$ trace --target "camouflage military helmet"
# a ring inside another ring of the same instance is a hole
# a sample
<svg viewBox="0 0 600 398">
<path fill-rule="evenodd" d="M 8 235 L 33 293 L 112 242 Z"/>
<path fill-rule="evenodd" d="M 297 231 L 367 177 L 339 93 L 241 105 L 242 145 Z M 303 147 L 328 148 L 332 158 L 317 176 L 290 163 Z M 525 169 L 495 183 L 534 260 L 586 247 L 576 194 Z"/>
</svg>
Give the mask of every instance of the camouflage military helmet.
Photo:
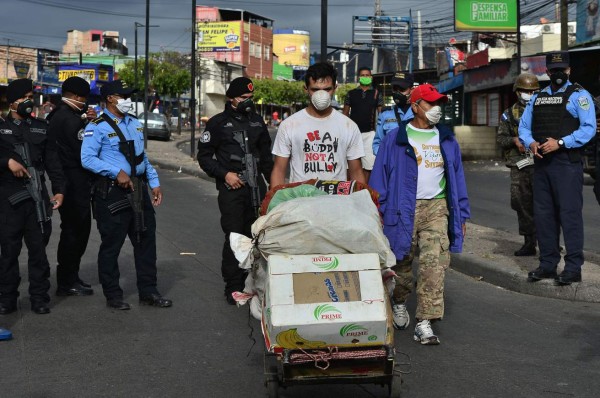
<svg viewBox="0 0 600 398">
<path fill-rule="evenodd" d="M 513 90 L 515 93 L 518 89 L 525 90 L 539 90 L 540 88 L 539 83 L 537 78 L 534 74 L 530 73 L 521 73 L 517 78 L 513 86 Z"/>
</svg>

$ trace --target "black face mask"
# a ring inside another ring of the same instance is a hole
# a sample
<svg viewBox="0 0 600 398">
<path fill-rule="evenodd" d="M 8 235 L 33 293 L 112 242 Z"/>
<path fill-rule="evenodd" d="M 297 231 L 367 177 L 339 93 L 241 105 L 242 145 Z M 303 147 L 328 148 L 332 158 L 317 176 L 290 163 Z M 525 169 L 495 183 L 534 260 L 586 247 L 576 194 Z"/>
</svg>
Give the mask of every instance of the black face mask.
<svg viewBox="0 0 600 398">
<path fill-rule="evenodd" d="M 565 84 L 568 80 L 568 76 L 569 77 L 567 73 L 563 71 L 558 71 L 551 74 L 550 77 L 551 82 L 556 86 L 560 87 Z"/>
<path fill-rule="evenodd" d="M 17 114 L 25 118 L 31 117 L 31 114 L 33 111 L 34 104 L 32 100 L 28 99 L 26 99 L 26 100 L 18 104 L 16 111 Z"/>
<path fill-rule="evenodd" d="M 406 105 L 408 101 L 408 97 L 404 94 L 396 92 L 395 91 L 392 95 L 393 101 L 394 101 L 396 105 L 401 107 Z"/>
<path fill-rule="evenodd" d="M 253 112 L 255 108 L 253 100 L 251 98 L 247 98 L 242 101 L 238 103 L 236 107 L 237 111 L 243 113 L 251 113 Z"/>
</svg>

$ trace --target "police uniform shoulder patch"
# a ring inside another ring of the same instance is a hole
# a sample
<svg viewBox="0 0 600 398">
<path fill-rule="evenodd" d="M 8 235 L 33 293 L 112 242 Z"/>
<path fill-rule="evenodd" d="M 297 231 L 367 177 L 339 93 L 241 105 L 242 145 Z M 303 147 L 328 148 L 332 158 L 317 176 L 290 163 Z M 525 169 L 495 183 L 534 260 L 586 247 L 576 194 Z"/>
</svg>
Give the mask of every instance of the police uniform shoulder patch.
<svg viewBox="0 0 600 398">
<path fill-rule="evenodd" d="M 81 141 L 82 141 L 85 133 L 84 129 L 83 128 L 79 130 L 77 134 L 77 139 Z"/>
<path fill-rule="evenodd" d="M 590 109 L 590 103 L 587 97 L 582 95 L 582 96 L 579 97 L 577 101 L 580 108 L 586 111 Z"/>
<path fill-rule="evenodd" d="M 205 130 L 201 135 L 199 141 L 202 143 L 206 143 L 210 142 L 211 138 L 211 133 L 207 130 Z"/>
<path fill-rule="evenodd" d="M 97 117 L 97 118 L 91 120 L 89 123 L 96 125 L 97 125 L 104 121 L 105 120 L 101 117 Z"/>
</svg>

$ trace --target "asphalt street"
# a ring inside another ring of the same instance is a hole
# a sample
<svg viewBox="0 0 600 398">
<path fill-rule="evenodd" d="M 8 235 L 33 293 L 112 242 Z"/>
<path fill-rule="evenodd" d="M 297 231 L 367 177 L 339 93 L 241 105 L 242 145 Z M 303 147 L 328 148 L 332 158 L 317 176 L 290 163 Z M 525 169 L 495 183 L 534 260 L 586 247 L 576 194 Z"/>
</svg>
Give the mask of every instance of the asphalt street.
<svg viewBox="0 0 600 398">
<path fill-rule="evenodd" d="M 97 294 L 90 297 L 53 298 L 51 315 L 36 315 L 29 311 L 26 280 L 21 283 L 20 311 L 0 318 L 0 325 L 13 330 L 14 340 L 0 342 L 0 397 L 198 397 L 265 396 L 262 361 L 264 349 L 258 321 L 249 320 L 247 309 L 227 306 L 222 294 L 223 287 L 220 275 L 220 260 L 223 237 L 220 227 L 215 188 L 213 182 L 159 169 L 165 196 L 164 204 L 157 209 L 159 290 L 175 302 L 171 309 L 140 307 L 137 303 L 131 246 L 126 242 L 121 257 L 121 279 L 126 298 L 132 305 L 131 311 L 119 312 L 106 309 L 97 277 L 96 257 L 99 240 L 95 227 L 82 266 L 81 278 L 92 283 Z M 543 298 L 510 292 L 450 270 L 446 280 L 446 318 L 434 326 L 442 342 L 440 346 L 422 346 L 412 341 L 413 322 L 407 331 L 396 331 L 399 370 L 404 371 L 403 397 L 595 397 L 600 387 L 600 305 Z M 386 397 L 387 389 L 372 385 L 326 385 L 294 387 L 281 392 L 282 397 Z M 54 277 L 58 224 L 55 216 L 55 230 L 48 251 Z M 21 271 L 25 277 L 26 256 L 21 255 Z M 407 303 L 413 315 L 415 303 L 413 298 Z"/>
<path fill-rule="evenodd" d="M 464 166 L 472 215 L 471 222 L 493 228 L 518 234 L 518 228 L 516 212 L 510 208 L 510 174 L 509 170 L 502 161 L 493 161 L 464 162 Z M 593 192 L 593 179 L 585 174 L 583 191 L 584 243 L 584 250 L 592 252 L 600 253 L 600 210 Z"/>
</svg>

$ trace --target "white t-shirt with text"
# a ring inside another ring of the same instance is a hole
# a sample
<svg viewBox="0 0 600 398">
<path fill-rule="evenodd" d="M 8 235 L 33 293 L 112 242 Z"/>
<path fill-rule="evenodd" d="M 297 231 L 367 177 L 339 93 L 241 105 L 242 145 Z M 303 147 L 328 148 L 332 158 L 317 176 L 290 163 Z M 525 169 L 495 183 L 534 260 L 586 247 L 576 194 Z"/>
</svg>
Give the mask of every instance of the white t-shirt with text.
<svg viewBox="0 0 600 398">
<path fill-rule="evenodd" d="M 347 180 L 348 160 L 359 159 L 365 155 L 360 131 L 358 127 L 351 119 L 336 111 L 324 118 L 317 118 L 310 115 L 303 109 L 282 121 L 277 132 L 272 152 L 276 156 L 290 158 L 290 182 L 296 182 L 316 178 L 323 180 Z"/>
<path fill-rule="evenodd" d="M 409 123 L 406 129 L 409 142 L 413 148 L 417 159 L 418 169 L 417 192 L 417 199 L 426 199 L 441 198 L 445 197 L 445 193 L 446 181 L 444 173 L 444 163 L 440 148 L 439 133 L 438 129 L 434 127 L 430 129 L 422 129 L 415 127 Z"/>
</svg>

